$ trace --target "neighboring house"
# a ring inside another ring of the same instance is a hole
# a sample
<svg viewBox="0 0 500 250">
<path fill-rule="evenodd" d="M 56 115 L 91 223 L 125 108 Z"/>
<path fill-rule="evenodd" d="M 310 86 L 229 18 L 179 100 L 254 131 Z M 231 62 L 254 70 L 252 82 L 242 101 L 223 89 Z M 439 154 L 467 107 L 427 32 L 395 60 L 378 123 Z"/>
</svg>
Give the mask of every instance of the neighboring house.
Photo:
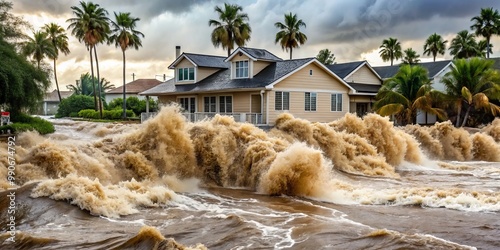
<svg viewBox="0 0 500 250">
<path fill-rule="evenodd" d="M 133 81 L 126 84 L 126 98 L 133 96 L 137 97 L 141 100 L 145 99 L 145 97 L 143 96 L 137 95 L 141 92 L 145 91 L 158 85 L 162 83 L 161 81 L 154 79 L 138 79 Z M 106 103 L 110 103 L 113 99 L 119 98 L 123 98 L 123 86 L 119 86 L 110 90 L 105 93 L 105 97 Z"/>
<path fill-rule="evenodd" d="M 139 94 L 146 96 L 157 96 L 160 103 L 176 102 L 180 104 L 188 118 L 193 122 L 217 114 L 230 115 L 234 117 L 236 121 L 243 121 L 265 125 L 273 125 L 278 115 L 282 113 L 290 113 L 299 118 L 303 118 L 315 122 L 328 122 L 343 117 L 349 110 L 350 99 L 349 95 L 362 94 L 314 58 L 283 60 L 264 49 L 259 49 L 239 47 L 229 57 L 225 57 L 187 53 L 181 54 L 168 68 L 175 70 L 175 77 L 170 80 Z"/>
<path fill-rule="evenodd" d="M 372 105 L 375 101 L 375 97 L 382 84 L 382 79 L 375 70 L 371 67 L 367 61 L 355 61 L 357 62 L 339 63 L 326 66 L 329 69 L 341 78 L 357 92 L 349 94 L 350 104 L 350 112 L 355 112 L 359 116 L 363 116 L 367 113 L 372 111 Z"/>
<path fill-rule="evenodd" d="M 59 98 L 57 92 L 57 90 L 53 90 L 52 92 L 46 93 L 40 107 L 37 112 L 38 115 L 54 115 L 57 113 L 59 102 L 60 104 Z M 72 95 L 74 93 L 71 91 L 60 91 L 61 97 L 63 99 L 68 97 Z"/>
<path fill-rule="evenodd" d="M 445 60 L 443 61 L 430 62 L 426 62 L 415 64 L 423 67 L 427 69 L 429 78 L 431 82 L 433 88 L 440 91 L 445 92 L 445 87 L 441 80 L 445 74 L 451 71 L 453 64 L 451 60 Z M 383 66 L 379 67 L 372 67 L 380 76 L 384 80 L 393 77 L 399 71 L 399 66 Z M 427 112 L 419 111 L 417 115 L 417 124 L 434 124 L 437 120 L 436 115 L 425 113 Z"/>
</svg>

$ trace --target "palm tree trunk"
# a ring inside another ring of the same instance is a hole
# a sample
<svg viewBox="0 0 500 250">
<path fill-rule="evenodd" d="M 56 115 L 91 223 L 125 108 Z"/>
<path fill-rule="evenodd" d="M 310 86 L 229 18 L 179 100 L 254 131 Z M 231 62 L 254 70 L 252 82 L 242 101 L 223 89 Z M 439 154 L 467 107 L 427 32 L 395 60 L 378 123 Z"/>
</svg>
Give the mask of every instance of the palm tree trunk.
<svg viewBox="0 0 500 250">
<path fill-rule="evenodd" d="M 98 93 L 98 98 L 99 102 L 98 103 L 99 107 L 100 119 L 102 119 L 102 94 L 100 80 L 99 66 L 98 62 L 98 58 L 95 44 L 94 46 L 94 52 L 96 63 L 97 75 Z"/>
<path fill-rule="evenodd" d="M 94 108 L 96 112 L 97 110 L 97 101 L 95 85 L 94 80 L 94 72 L 93 63 L 92 50 L 92 46 L 89 46 L 90 59 L 91 65 L 91 75 L 92 79 L 91 80 L 93 89 L 94 99 Z"/>
<path fill-rule="evenodd" d="M 62 100 L 59 87 L 58 84 L 57 74 L 56 65 L 56 60 L 55 58 L 53 59 L 54 65 L 54 77 L 56 85 L 59 101 L 60 103 Z"/>
<path fill-rule="evenodd" d="M 490 38 L 488 37 L 486 38 L 487 44 L 487 57 L 489 60 L 490 56 L 489 58 L 490 44 Z"/>
<path fill-rule="evenodd" d="M 290 60 L 292 60 L 292 53 L 293 47 L 290 47 Z"/>
<path fill-rule="evenodd" d="M 122 50 L 123 60 L 123 111 L 122 118 L 125 119 L 126 119 L 126 86 L 125 81 L 126 65 L 125 50 Z"/>
<path fill-rule="evenodd" d="M 391 66 L 393 66 L 393 57 L 391 57 Z"/>
<path fill-rule="evenodd" d="M 433 62 L 435 62 L 436 58 L 436 54 L 433 54 Z"/>
<path fill-rule="evenodd" d="M 457 117 L 455 126 L 458 127 L 459 127 L 460 121 L 460 117 L 462 108 L 461 103 L 461 99 L 457 105 L 458 107 L 457 113 Z"/>
<path fill-rule="evenodd" d="M 461 127 L 465 126 L 466 123 L 468 119 L 469 114 L 471 107 L 471 105 L 469 105 L 465 114 L 462 125 L 461 126 Z"/>
</svg>

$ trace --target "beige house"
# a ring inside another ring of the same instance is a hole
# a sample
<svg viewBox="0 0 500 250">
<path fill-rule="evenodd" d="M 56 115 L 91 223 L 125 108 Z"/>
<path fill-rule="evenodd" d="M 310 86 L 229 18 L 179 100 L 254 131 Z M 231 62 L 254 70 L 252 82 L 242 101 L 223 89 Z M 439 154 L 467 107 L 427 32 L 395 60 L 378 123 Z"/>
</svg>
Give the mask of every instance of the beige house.
<svg viewBox="0 0 500 250">
<path fill-rule="evenodd" d="M 273 125 L 278 115 L 282 113 L 290 113 L 297 117 L 317 122 L 328 122 L 343 117 L 345 113 L 351 112 L 351 107 L 358 108 L 357 103 L 364 103 L 371 106 L 372 99 L 379 87 L 381 82 L 380 78 L 366 62 L 357 62 L 357 66 L 346 73 L 344 77 L 339 76 L 314 58 L 284 60 L 263 49 L 240 47 L 233 52 L 228 58 L 224 57 L 186 53 L 182 54 L 168 67 L 176 72 L 174 78 L 148 90 L 141 92 L 140 95 L 149 96 L 157 96 L 160 103 L 166 104 L 173 102 L 179 103 L 184 110 L 187 117 L 192 121 L 196 121 L 219 114 L 232 116 L 237 120 L 262 125 Z M 354 97 L 359 101 L 351 101 Z"/>
<path fill-rule="evenodd" d="M 349 106 L 350 112 L 354 112 L 359 116 L 363 116 L 372 110 L 372 105 L 375 101 L 375 97 L 382 84 L 382 79 L 376 71 L 371 66 L 367 61 L 355 61 L 357 62 L 339 63 L 326 66 L 329 69 L 341 78 L 356 91 L 349 94 Z"/>
</svg>

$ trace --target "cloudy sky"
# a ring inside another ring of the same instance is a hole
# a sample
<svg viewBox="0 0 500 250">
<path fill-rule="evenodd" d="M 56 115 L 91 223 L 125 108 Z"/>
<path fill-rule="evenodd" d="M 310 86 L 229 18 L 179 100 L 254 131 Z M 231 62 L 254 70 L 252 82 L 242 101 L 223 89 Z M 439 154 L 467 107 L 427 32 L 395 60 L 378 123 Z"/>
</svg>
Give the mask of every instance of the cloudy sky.
<svg viewBox="0 0 500 250">
<path fill-rule="evenodd" d="M 253 32 L 247 46 L 266 49 L 285 60 L 289 55 L 273 42 L 277 31 L 274 22 L 283 21 L 284 13 L 294 12 L 308 25 L 303 31 L 308 37 L 308 42 L 299 49 L 294 50 L 293 58 L 315 57 L 320 49 L 327 48 L 334 52 L 336 59 L 339 63 L 366 59 L 372 65 L 389 65 L 381 60 L 378 54 L 378 49 L 383 39 L 394 37 L 400 41 L 403 49 L 411 47 L 421 55 L 422 61 L 433 60 L 430 56 L 422 56 L 424 40 L 431 34 L 435 32 L 443 36 L 446 40 L 451 41 L 457 32 L 465 29 L 470 30 L 471 18 L 480 14 L 480 8 L 491 7 L 500 10 L 500 1 L 496 0 L 352 0 L 218 0 L 120 0 L 93 0 L 108 11 L 112 18 L 114 12 L 131 12 L 132 16 L 140 18 L 137 29 L 145 34 L 142 47 L 137 51 L 127 50 L 127 82 L 132 81 L 132 72 L 139 78 L 153 78 L 162 79 L 161 75 L 173 76 L 173 72 L 167 68 L 175 58 L 175 46 L 180 44 L 183 52 L 199 53 L 224 56 L 228 53 L 221 48 L 214 48 L 210 40 L 210 35 L 213 28 L 208 26 L 208 19 L 218 19 L 213 8 L 226 2 L 241 5 L 250 18 L 249 22 Z M 14 4 L 13 8 L 14 14 L 21 15 L 37 30 L 46 23 L 53 22 L 67 28 L 67 19 L 73 17 L 70 7 L 78 4 L 77 0 L 11 0 Z M 61 55 L 58 62 L 58 77 L 61 85 L 74 84 L 80 75 L 90 71 L 89 55 L 84 45 L 80 43 L 69 33 L 71 55 Z M 113 46 L 99 45 L 98 50 L 101 76 L 111 81 L 116 87 L 122 85 L 122 55 L 120 49 Z M 492 40 L 493 48 L 493 57 L 500 57 L 500 38 L 496 37 Z M 438 60 L 451 58 L 448 52 Z"/>
</svg>

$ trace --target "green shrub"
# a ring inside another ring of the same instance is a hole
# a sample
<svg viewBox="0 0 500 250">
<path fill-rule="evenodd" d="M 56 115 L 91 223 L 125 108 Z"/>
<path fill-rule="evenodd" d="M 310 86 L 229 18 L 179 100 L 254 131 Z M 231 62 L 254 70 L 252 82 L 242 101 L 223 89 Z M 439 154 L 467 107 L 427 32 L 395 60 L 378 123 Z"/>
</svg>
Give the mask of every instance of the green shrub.
<svg viewBox="0 0 500 250">
<path fill-rule="evenodd" d="M 55 131 L 53 124 L 41 118 L 37 117 L 32 117 L 28 115 L 24 114 L 19 114 L 14 117 L 15 118 L 15 122 L 9 125 L 3 126 L 0 127 L 0 133 L 7 133 L 7 130 L 9 130 L 13 133 L 18 133 L 35 130 L 41 134 L 45 134 L 52 133 Z"/>
<path fill-rule="evenodd" d="M 78 114 L 78 112 L 72 112 L 68 115 L 71 117 L 79 117 Z"/>
<path fill-rule="evenodd" d="M 57 113 L 55 116 L 57 118 L 70 116 L 70 114 L 74 112 L 78 113 L 81 110 L 86 109 L 90 109 L 94 108 L 94 101 L 93 97 L 82 95 L 71 95 L 70 97 L 66 98 L 63 99 L 59 105 Z"/>
<path fill-rule="evenodd" d="M 132 110 L 136 116 L 139 116 L 142 112 L 146 112 L 146 100 L 139 100 L 139 98 L 134 96 L 132 96 L 127 98 L 127 104 L 126 102 L 127 110 Z M 123 99 L 121 98 L 116 98 L 111 101 L 108 105 L 108 110 L 113 110 L 117 109 L 122 110 L 123 108 Z M 158 110 L 158 106 L 157 102 L 151 99 L 150 100 L 149 111 L 154 112 Z M 129 115 L 126 116 L 129 117 Z"/>
</svg>

